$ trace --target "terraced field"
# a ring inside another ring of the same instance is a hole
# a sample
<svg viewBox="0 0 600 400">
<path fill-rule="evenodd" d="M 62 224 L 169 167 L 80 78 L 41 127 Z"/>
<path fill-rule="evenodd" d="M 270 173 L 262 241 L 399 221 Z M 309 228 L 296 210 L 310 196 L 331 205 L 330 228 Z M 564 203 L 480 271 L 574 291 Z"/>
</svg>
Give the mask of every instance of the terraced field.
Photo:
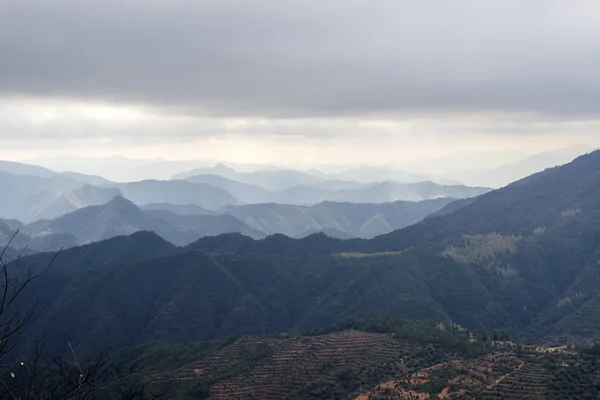
<svg viewBox="0 0 600 400">
<path fill-rule="evenodd" d="M 573 350 L 564 348 L 556 349 L 517 345 L 509 342 L 494 342 L 486 354 L 474 357 L 465 357 L 434 344 L 395 339 L 392 334 L 381 334 L 350 330 L 314 336 L 243 337 L 199 360 L 170 371 L 146 377 L 156 386 L 176 382 L 179 386 L 173 399 L 197 399 L 208 398 L 216 400 L 234 399 L 344 399 L 367 400 L 400 399 L 486 399 L 490 400 L 545 399 L 564 399 L 568 398 L 597 399 L 600 392 L 600 355 L 579 355 Z"/>
<path fill-rule="evenodd" d="M 306 389 L 311 383 L 320 382 L 315 386 L 331 387 L 344 380 L 352 380 L 360 374 L 373 377 L 381 364 L 386 364 L 393 373 L 406 369 L 405 363 L 414 351 L 414 346 L 411 348 L 385 334 L 377 334 L 354 331 L 348 331 L 313 337 L 299 337 L 286 339 L 276 338 L 244 338 L 216 352 L 206 359 L 183 367 L 172 372 L 152 377 L 156 382 L 172 380 L 187 381 L 199 380 L 209 382 L 216 381 L 211 390 L 211 399 L 280 399 L 292 396 Z"/>
<path fill-rule="evenodd" d="M 532 357 L 527 357 L 515 370 L 505 376 L 482 393 L 482 398 L 492 400 L 526 399 L 531 400 L 544 400 L 546 391 L 548 384 L 550 375 L 547 370 L 540 365 Z"/>
<path fill-rule="evenodd" d="M 522 361 L 510 353 L 505 354 L 495 354 L 471 360 L 454 360 L 434 365 L 395 380 L 385 382 L 368 391 L 357 396 L 355 400 L 390 399 L 471 399 L 476 398 L 489 388 L 493 387 L 503 380 L 522 365 Z"/>
</svg>

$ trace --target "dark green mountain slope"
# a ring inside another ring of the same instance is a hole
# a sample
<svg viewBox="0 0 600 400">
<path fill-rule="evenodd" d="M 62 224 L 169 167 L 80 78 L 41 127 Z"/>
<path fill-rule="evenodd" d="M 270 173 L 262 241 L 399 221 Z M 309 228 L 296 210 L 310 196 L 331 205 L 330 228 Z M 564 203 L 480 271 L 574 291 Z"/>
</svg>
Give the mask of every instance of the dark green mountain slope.
<svg viewBox="0 0 600 400">
<path fill-rule="evenodd" d="M 52 265 L 52 271 L 56 273 L 71 272 L 85 272 L 118 265 L 126 262 L 143 259 L 148 259 L 179 251 L 177 247 L 159 236 L 153 232 L 141 231 L 128 236 L 119 236 L 86 245 L 63 250 L 59 254 Z M 56 257 L 56 252 L 47 252 L 33 255 L 23 258 L 20 262 L 21 267 L 35 272 L 43 269 Z"/>
<path fill-rule="evenodd" d="M 600 256 L 600 151 L 576 159 L 568 165 L 550 169 L 493 192 L 478 197 L 472 203 L 446 215 L 430 218 L 418 224 L 369 240 L 339 240 L 310 238 L 296 241 L 285 238 L 268 238 L 259 242 L 243 241 L 231 236 L 223 237 L 221 242 L 201 240 L 191 246 L 209 251 L 225 251 L 248 255 L 268 252 L 290 256 L 347 252 L 361 255 L 403 251 L 415 248 L 431 257 L 447 261 L 452 268 L 467 268 L 491 296 L 487 303 L 474 294 L 466 294 L 477 307 L 503 308 L 510 316 L 505 325 L 518 331 L 535 323 L 536 329 L 527 329 L 531 334 L 542 335 L 549 333 L 595 334 L 600 330 L 592 323 L 594 314 L 600 312 L 597 286 L 588 283 L 598 282 L 596 270 Z M 461 323 L 466 323 L 467 319 L 456 319 Z"/>
<path fill-rule="evenodd" d="M 268 333 L 324 326 L 333 321 L 356 314 L 370 314 L 395 308 L 412 318 L 450 319 L 443 307 L 432 298 L 426 277 L 429 272 L 416 270 L 410 265 L 397 270 L 392 259 L 383 259 L 373 263 L 330 257 L 312 259 L 304 258 L 212 256 L 197 252 L 186 253 L 121 264 L 115 267 L 96 269 L 87 273 L 71 274 L 66 278 L 58 278 L 69 266 L 60 266 L 39 281 L 32 291 L 43 286 L 49 289 L 37 292 L 44 311 L 37 313 L 27 337 L 43 337 L 49 346 L 59 348 L 69 342 L 81 353 L 97 351 L 109 345 L 116 348 L 139 344 L 149 340 L 163 340 L 176 342 L 222 338 L 242 333 Z M 381 289 L 374 296 L 371 285 L 376 285 Z"/>
</svg>

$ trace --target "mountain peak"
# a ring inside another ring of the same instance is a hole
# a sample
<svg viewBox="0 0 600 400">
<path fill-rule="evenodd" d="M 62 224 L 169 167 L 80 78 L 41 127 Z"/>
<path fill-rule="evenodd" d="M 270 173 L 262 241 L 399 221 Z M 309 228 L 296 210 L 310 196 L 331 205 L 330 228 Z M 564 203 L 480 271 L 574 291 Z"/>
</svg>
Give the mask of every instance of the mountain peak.
<svg viewBox="0 0 600 400">
<path fill-rule="evenodd" d="M 140 209 L 132 202 L 121 195 L 117 195 L 110 200 L 105 206 L 105 208 L 109 208 L 118 212 L 123 212 L 140 211 Z"/>
<path fill-rule="evenodd" d="M 217 163 L 212 169 L 216 172 L 226 173 L 227 172 L 231 173 L 232 172 L 236 172 L 234 169 L 222 163 Z"/>
</svg>

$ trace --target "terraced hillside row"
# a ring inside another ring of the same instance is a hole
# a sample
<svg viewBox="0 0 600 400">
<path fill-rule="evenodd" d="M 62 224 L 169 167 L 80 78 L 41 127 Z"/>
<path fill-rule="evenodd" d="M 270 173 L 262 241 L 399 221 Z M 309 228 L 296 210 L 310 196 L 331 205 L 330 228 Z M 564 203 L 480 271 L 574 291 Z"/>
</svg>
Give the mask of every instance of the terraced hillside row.
<svg viewBox="0 0 600 400">
<path fill-rule="evenodd" d="M 301 334 L 293 333 L 268 336 L 247 336 L 225 342 L 200 342 L 177 345 L 160 343 L 130 349 L 121 355 L 120 361 L 136 360 L 142 367 L 135 375 L 154 393 L 166 392 L 162 398 L 170 400 L 201 399 L 264 399 L 269 400 L 332 399 L 378 400 L 389 399 L 452 399 L 456 400 L 545 399 L 597 399 L 600 394 L 600 345 L 554 346 L 526 345 L 510 339 L 506 334 L 495 332 L 491 335 L 473 333 L 455 325 L 409 322 L 388 317 L 349 320 L 334 326 Z"/>
<path fill-rule="evenodd" d="M 391 372 L 398 368 L 407 369 L 406 365 L 414 356 L 415 347 L 411 348 L 385 334 L 377 334 L 354 331 L 348 331 L 315 337 L 273 338 L 258 339 L 254 338 L 243 338 L 202 360 L 166 374 L 152 377 L 157 382 L 173 379 L 181 381 L 200 381 L 208 383 L 215 380 L 220 380 L 211 387 L 211 399 L 243 399 L 247 398 L 276 399 L 285 398 L 303 390 L 308 384 L 318 381 L 327 384 L 334 385 L 342 381 L 341 387 L 360 374 L 368 377 L 384 373 L 380 365 L 387 364 Z"/>
<path fill-rule="evenodd" d="M 522 400 L 597 399 L 600 395 L 600 352 L 591 355 L 584 349 L 578 352 L 568 348 L 544 348 L 529 346 L 519 347 L 514 346 L 503 351 L 496 349 L 494 353 L 485 357 L 469 360 L 455 360 L 423 369 L 405 378 L 383 382 L 374 388 L 355 397 L 356 400 L 410 399 L 445 399 Z"/>
<path fill-rule="evenodd" d="M 245 337 L 216 351 L 204 358 L 167 372 L 152 375 L 146 378 L 159 388 L 170 382 L 176 382 L 177 398 L 196 398 L 197 392 L 213 399 L 266 399 L 351 398 L 357 396 L 375 396 L 386 383 L 398 389 L 398 393 L 443 392 L 449 378 L 455 379 L 454 385 L 469 389 L 468 393 L 479 392 L 517 367 L 522 362 L 513 355 L 493 354 L 471 361 L 459 361 L 460 355 L 437 343 L 399 339 L 390 333 L 371 333 L 354 330 L 349 330 L 315 336 Z"/>
<path fill-rule="evenodd" d="M 386 381 L 378 385 L 373 389 L 360 394 L 356 398 L 356 400 L 384 399 L 430 399 L 434 398 L 447 399 L 472 399 L 476 398 L 489 389 L 494 387 L 520 368 L 525 363 L 511 351 L 501 352 L 478 358 L 462 360 L 457 359 L 436 364 L 426 368 L 415 368 L 416 372 L 410 372 L 404 376 L 398 375 L 392 380 Z"/>
<path fill-rule="evenodd" d="M 542 400 L 546 399 L 545 393 L 548 386 L 549 374 L 547 370 L 534 359 L 528 358 L 511 373 L 507 375 L 483 392 L 482 397 L 489 400 L 502 399 L 519 399 Z"/>
</svg>

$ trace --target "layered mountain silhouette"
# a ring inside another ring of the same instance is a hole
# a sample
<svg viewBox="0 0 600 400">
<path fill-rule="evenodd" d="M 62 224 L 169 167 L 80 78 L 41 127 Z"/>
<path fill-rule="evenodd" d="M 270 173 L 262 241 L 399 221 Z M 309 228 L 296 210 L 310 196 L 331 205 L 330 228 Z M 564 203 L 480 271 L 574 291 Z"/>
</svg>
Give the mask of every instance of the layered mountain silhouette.
<svg viewBox="0 0 600 400">
<path fill-rule="evenodd" d="M 459 199 L 473 197 L 492 189 L 481 187 L 470 187 L 462 185 L 443 185 L 428 181 L 416 183 L 406 183 L 394 181 L 375 182 L 365 183 L 354 181 L 347 181 L 329 180 L 318 181 L 313 177 L 305 179 L 305 183 L 294 184 L 303 180 L 293 177 L 288 179 L 288 187 L 277 190 L 269 190 L 265 188 L 272 185 L 263 183 L 265 187 L 256 184 L 242 183 L 256 181 L 256 176 L 270 176 L 276 172 L 282 172 L 276 179 L 282 179 L 284 171 L 263 171 L 259 173 L 225 173 L 228 177 L 210 174 L 193 175 L 185 179 L 191 182 L 199 182 L 212 185 L 227 191 L 237 198 L 241 204 L 275 203 L 280 204 L 303 205 L 312 205 L 327 201 L 363 203 L 382 203 L 398 201 L 419 201 L 440 198 L 454 198 Z M 220 168 L 214 168 L 215 172 L 224 171 Z M 227 167 L 226 171 L 233 171 Z M 241 181 L 233 180 L 235 178 Z"/>
<path fill-rule="evenodd" d="M 104 205 L 86 207 L 50 220 L 43 220 L 37 221 L 22 228 L 23 232 L 32 237 L 40 237 L 59 234 L 74 236 L 80 244 L 103 240 L 111 237 L 131 234 L 140 231 L 153 231 L 174 244 L 183 245 L 191 242 L 204 235 L 216 235 L 229 232 L 240 232 L 256 238 L 264 235 L 231 216 L 209 215 L 181 216 L 167 210 L 155 210 L 143 211 L 132 202 L 121 196 L 117 196 Z"/>
<path fill-rule="evenodd" d="M 181 174 L 175 175 L 173 179 L 189 179 L 195 176 L 208 174 L 220 176 L 231 180 L 264 188 L 273 191 L 277 191 L 304 184 L 315 182 L 322 180 L 313 175 L 293 170 L 264 170 L 253 172 L 239 172 L 223 164 L 219 164 L 214 167 L 208 168 L 200 168 Z"/>
<path fill-rule="evenodd" d="M 243 203 L 260 203 L 267 202 L 273 197 L 274 192 L 257 185 L 239 182 L 219 175 L 207 174 L 201 174 L 189 177 L 186 181 L 197 183 L 209 184 L 218 188 L 225 190 Z"/>
<path fill-rule="evenodd" d="M 300 206 L 277 204 L 263 204 L 227 207 L 219 212 L 230 214 L 254 228 L 267 234 L 279 233 L 292 237 L 304 237 L 312 233 L 323 232 L 333 237 L 346 238 L 357 237 L 370 238 L 385 233 L 416 223 L 455 200 L 444 198 L 440 199 L 418 202 L 399 202 L 380 204 L 365 204 L 326 202 L 311 206 Z"/>
<path fill-rule="evenodd" d="M 91 265 L 94 252 L 101 261 L 112 250 L 99 243 L 69 250 L 61 255 L 76 260 L 68 266 L 49 273 L 37 284 L 49 288 L 29 294 L 44 304 L 26 335 L 42 334 L 57 348 L 68 342 L 84 354 L 108 346 L 129 346 L 156 339 L 174 342 L 223 338 L 242 333 L 266 333 L 322 327 L 347 317 L 390 312 L 406 318 L 453 322 L 474 330 L 506 329 L 539 339 L 549 335 L 566 334 L 593 337 L 599 336 L 600 272 L 600 151 L 581 157 L 567 165 L 545 171 L 486 194 L 441 215 L 372 239 L 339 240 L 319 233 L 298 240 L 277 234 L 258 241 L 240 234 L 205 237 L 184 248 L 174 249 L 167 244 L 157 253 L 143 251 L 156 246 L 156 236 L 138 233 L 136 248 L 142 255 L 136 260 L 134 254 Z M 44 266 L 43 254 L 23 259 L 32 268 Z M 121 199 L 110 207 L 130 210 L 133 205 Z M 64 330 L 76 322 L 77 330 Z M 147 235 L 148 246 L 142 245 Z"/>
<path fill-rule="evenodd" d="M 237 204 L 238 200 L 227 191 L 208 184 L 199 183 L 195 183 L 183 180 L 164 181 L 156 180 L 147 180 L 145 181 L 135 182 L 120 184 L 113 184 L 116 188 L 120 189 L 124 196 L 128 199 L 137 204 L 158 203 L 164 202 L 179 205 L 183 205 L 194 204 L 207 209 L 218 209 L 224 206 L 232 204 Z"/>
<path fill-rule="evenodd" d="M 200 209 L 215 211 L 234 205 L 269 203 L 296 205 L 315 205 L 325 201 L 372 203 L 383 203 L 403 200 L 416 201 L 438 198 L 458 198 L 471 197 L 488 190 L 484 188 L 472 188 L 460 186 L 447 186 L 426 182 L 418 184 L 405 184 L 396 182 L 370 183 L 360 183 L 353 181 L 322 180 L 314 176 L 294 171 L 262 171 L 255 173 L 237 173 L 224 165 L 210 170 L 220 172 L 229 171 L 229 175 L 240 177 L 251 177 L 267 186 L 282 187 L 274 191 L 255 184 L 237 181 L 218 175 L 202 174 L 193 176 L 185 180 L 160 181 L 152 180 L 124 183 L 111 182 L 99 177 L 74 173 L 55 173 L 45 168 L 16 163 L 4 163 L 0 169 L 0 185 L 5 191 L 4 204 L 0 212 L 0 218 L 15 219 L 28 223 L 41 219 L 51 219 L 88 206 L 104 204 L 116 196 L 123 196 L 139 206 L 162 204 L 181 209 L 185 207 L 197 207 L 198 209 L 187 213 L 197 214 Z M 399 227 L 392 224 L 391 229 Z"/>
<path fill-rule="evenodd" d="M 181 181 L 158 181 L 154 180 L 119 184 L 105 181 L 102 186 L 92 185 L 77 179 L 70 173 L 42 176 L 14 174 L 0 171 L 0 186 L 3 190 L 3 206 L 0 210 L 0 218 L 17 219 L 27 223 L 44 218 L 52 218 L 87 206 L 103 204 L 117 195 L 124 195 L 136 203 L 141 205 L 149 203 L 168 202 L 177 205 L 195 205 L 210 209 L 217 209 L 229 204 L 235 204 L 239 201 L 226 191 L 211 185 Z"/>
</svg>

